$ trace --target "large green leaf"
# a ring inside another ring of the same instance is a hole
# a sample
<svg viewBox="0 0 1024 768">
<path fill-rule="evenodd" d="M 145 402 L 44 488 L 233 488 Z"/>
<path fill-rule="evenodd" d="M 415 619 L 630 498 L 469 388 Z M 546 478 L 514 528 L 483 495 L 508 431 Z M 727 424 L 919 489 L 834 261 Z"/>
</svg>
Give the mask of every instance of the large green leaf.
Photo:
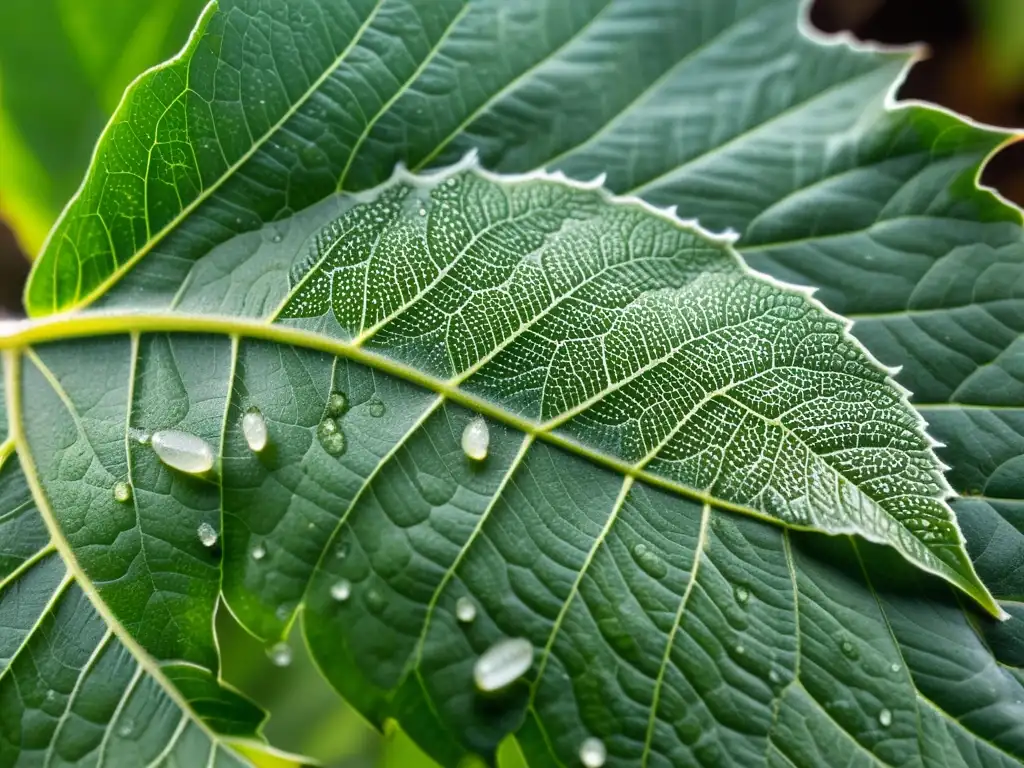
<svg viewBox="0 0 1024 768">
<path fill-rule="evenodd" d="M 687 754 L 745 764 L 776 754 L 796 763 L 829 763 L 855 747 L 881 761 L 929 760 L 928 749 L 953 747 L 930 733 L 944 727 L 914 680 L 915 625 L 940 610 L 950 631 L 973 635 L 959 608 L 937 584 L 917 583 L 912 566 L 851 540 L 794 534 L 768 523 L 877 540 L 986 601 L 962 553 L 937 461 L 901 393 L 846 334 L 844 323 L 804 295 L 749 273 L 728 246 L 639 203 L 611 201 L 597 189 L 541 178 L 501 179 L 457 169 L 445 174 L 397 181 L 362 197 L 340 196 L 210 250 L 164 312 L 71 315 L 18 328 L 7 340 L 13 424 L 39 496 L 103 604 L 155 659 L 218 669 L 210 618 L 220 594 L 241 623 L 270 645 L 281 641 L 299 616 L 314 658 L 332 684 L 375 724 L 392 718 L 445 765 L 475 753 L 489 757 L 510 730 L 532 765 L 570 764 L 585 738 L 601 737 L 615 762 L 685 762 Z M 474 659 L 503 637 L 526 637 L 537 654 L 525 682 L 496 699 L 473 690 Z M 205 439 L 219 459 L 209 474 L 197 478 L 162 466 L 149 442 L 159 429 L 181 429 Z M 973 752 L 1015 707 L 1001 699 L 1019 689 L 979 646 L 982 673 L 999 696 L 965 742 Z M 482 463 L 465 456 L 459 440 L 476 412 L 488 418 L 491 449 Z M 266 422 L 272 442 L 262 453 L 248 447 L 241 421 L 255 408 Z M 475 621 L 457 620 L 458 598 L 473 600 Z M 131 504 L 114 498 L 118 481 L 132 484 Z M 203 525 L 220 532 L 216 547 L 196 531 Z"/>
<path fill-rule="evenodd" d="M 164 60 L 183 44 L 203 4 L 198 0 L 168 0 L 150 3 L 133 0 L 8 0 L 0 5 L 0 210 L 14 228 L 25 250 L 34 255 L 66 202 L 78 186 L 87 167 L 96 136 L 117 105 L 126 85 L 142 70 Z"/>
<path fill-rule="evenodd" d="M 1020 324 L 1020 215 L 973 185 L 979 165 L 1002 138 L 923 107 L 888 110 L 882 100 L 907 58 L 820 45 L 796 31 L 796 1 L 490 2 L 275 3 L 268 0 L 213 8 L 182 62 L 172 66 L 139 84 L 106 134 L 86 186 L 57 229 L 32 281 L 27 306 L 34 314 L 85 304 L 148 310 L 145 316 L 61 320 L 20 337 L 23 342 L 136 329 L 140 353 L 158 369 L 196 358 L 204 376 L 160 378 L 147 403 L 202 404 L 187 424 L 220 445 L 211 414 L 227 392 L 205 389 L 227 353 L 208 338 L 148 336 L 163 331 L 241 334 L 237 354 L 285 342 L 314 351 L 285 356 L 253 377 L 265 389 L 316 393 L 321 407 L 335 380 L 315 358 L 340 351 L 330 323 L 308 336 L 264 336 L 263 325 L 220 317 L 231 310 L 260 317 L 286 284 L 287 272 L 261 272 L 259 256 L 299 248 L 319 213 L 290 215 L 341 190 L 364 189 L 385 180 L 397 160 L 413 167 L 452 161 L 475 147 L 487 167 L 514 172 L 551 164 L 580 179 L 606 172 L 609 187 L 679 209 L 714 229 L 734 228 L 748 262 L 783 279 L 819 286 L 822 302 L 857 318 L 853 331 L 884 362 L 895 365 L 942 441 L 955 487 L 984 494 L 955 504 L 972 550 L 1000 598 L 1020 598 L 1019 474 L 1012 471 L 1023 446 L 1014 363 Z M 538 507 L 531 522 L 484 528 L 487 556 L 465 557 L 459 567 L 506 598 L 476 621 L 460 647 L 449 600 L 434 607 L 449 634 L 428 633 L 422 647 L 452 655 L 426 678 L 464 691 L 425 713 L 416 679 L 384 696 L 418 613 L 395 606 L 420 584 L 415 576 L 451 544 L 421 507 L 453 489 L 430 481 L 447 469 L 463 413 L 448 400 L 448 453 L 424 421 L 437 460 L 425 470 L 400 450 L 377 482 L 374 513 L 347 520 L 359 544 L 341 564 L 325 556 L 322 589 L 340 574 L 365 584 L 345 606 L 352 617 L 306 629 L 330 679 L 378 723 L 390 711 L 439 755 L 457 740 L 485 752 L 512 723 L 499 722 L 520 700 L 458 716 L 457 735 L 436 726 L 472 706 L 467 664 L 498 630 L 535 637 L 562 616 L 545 674 L 524 696 L 535 696 L 519 733 L 525 753 L 542 765 L 552 752 L 568 762 L 585 733 L 609 734 L 610 760 L 632 765 L 650 740 L 650 763 L 753 762 L 824 764 L 842 760 L 1016 764 L 1022 755 L 1019 621 L 993 625 L 965 614 L 947 590 L 862 542 L 791 533 L 727 513 L 713 513 L 700 550 L 701 509 L 663 516 L 685 502 L 667 488 L 633 510 L 627 537 L 614 528 L 583 577 L 556 514 Z M 341 478 L 291 457 L 274 470 L 277 486 L 248 485 L 250 503 L 224 512 L 224 589 L 234 609 L 269 642 L 280 635 L 287 584 L 324 553 L 296 531 L 295 516 L 314 532 L 329 525 L 305 505 L 338 511 Z M 215 493 L 178 482 L 162 490 L 176 500 L 152 516 L 160 536 L 192 545 L 198 515 L 220 509 Z M 553 506 L 562 517 L 608 491 L 597 479 L 536 470 L 530 477 L 558 476 Z M 163 610 L 194 625 L 216 581 L 196 566 L 187 597 L 164 584 Z M 380 458 L 397 437 L 350 409 L 349 462 L 357 433 Z M 211 654 L 207 646 L 152 633 L 142 643 L 154 653 Z M 346 381 L 349 393 L 399 374 L 380 361 L 345 356 L 344 375 L 367 363 L 377 367 L 371 383 Z M 281 422 L 311 432 L 323 413 L 302 414 L 299 394 Z M 480 489 L 460 485 L 455 506 L 466 515 L 478 508 Z M 661 541 L 667 573 L 659 581 L 643 569 Z M 248 457 L 238 440 L 236 407 L 224 459 Z M 302 615 L 336 616 L 323 593 Z M 264 571 L 243 557 L 247 546 L 265 546 Z M 110 392 L 121 391 L 124 371 L 110 362 Z M 74 374 L 86 375 L 77 350 L 67 353 Z M 133 607 L 113 586 L 115 612 Z M 985 631 L 1003 667 L 975 632 Z M 110 340 L 93 342 L 97 360 Z"/>
</svg>

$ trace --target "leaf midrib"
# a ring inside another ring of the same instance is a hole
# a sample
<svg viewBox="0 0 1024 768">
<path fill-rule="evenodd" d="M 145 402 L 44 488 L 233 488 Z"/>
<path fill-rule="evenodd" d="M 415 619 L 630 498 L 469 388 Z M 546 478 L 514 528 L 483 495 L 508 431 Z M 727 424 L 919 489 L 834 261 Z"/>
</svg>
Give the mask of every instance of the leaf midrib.
<svg viewBox="0 0 1024 768">
<path fill-rule="evenodd" d="M 5 333 L 0 329 L 0 348 L 15 356 L 34 345 L 86 337 L 124 335 L 143 333 L 194 333 L 244 337 L 300 347 L 342 357 L 432 391 L 446 399 L 620 474 L 716 508 L 746 515 L 775 525 L 797 530 L 815 531 L 819 529 L 778 519 L 751 507 L 721 499 L 706 492 L 653 473 L 628 462 L 579 443 L 553 431 L 550 423 L 534 421 L 511 412 L 484 398 L 468 393 L 452 382 L 440 379 L 396 360 L 366 349 L 355 343 L 288 326 L 269 324 L 265 321 L 213 315 L 203 316 L 161 313 L 110 312 L 85 315 L 64 314 L 41 320 L 21 322 Z"/>
</svg>

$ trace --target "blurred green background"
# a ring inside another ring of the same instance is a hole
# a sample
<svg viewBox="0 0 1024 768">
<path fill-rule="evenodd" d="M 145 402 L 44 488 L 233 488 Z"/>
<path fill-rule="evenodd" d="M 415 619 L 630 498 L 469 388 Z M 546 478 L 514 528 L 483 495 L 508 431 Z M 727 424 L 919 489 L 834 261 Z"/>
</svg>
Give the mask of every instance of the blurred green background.
<svg viewBox="0 0 1024 768">
<path fill-rule="evenodd" d="M 80 183 L 98 135 L 118 103 L 125 87 L 143 70 L 170 57 L 182 47 L 203 6 L 202 0 L 0 0 L 0 314 L 19 314 L 21 288 L 32 256 L 39 250 L 51 225 Z M 847 30 L 864 39 L 893 44 L 926 41 L 931 55 L 913 68 L 899 95 L 933 101 L 982 121 L 1008 127 L 1024 127 L 1024 0 L 816 0 L 811 11 L 812 22 L 827 32 Z M 294 660 L 285 668 L 272 665 L 262 645 L 245 633 L 223 609 L 217 619 L 221 648 L 225 649 L 223 677 L 272 713 L 265 731 L 272 745 L 309 756 L 336 768 L 426 768 L 435 765 L 398 731 L 381 736 L 336 696 L 318 674 L 299 639 L 293 638 Z M 1006 148 L 987 168 L 983 180 L 1017 203 L 1024 203 L 1024 141 Z"/>
</svg>

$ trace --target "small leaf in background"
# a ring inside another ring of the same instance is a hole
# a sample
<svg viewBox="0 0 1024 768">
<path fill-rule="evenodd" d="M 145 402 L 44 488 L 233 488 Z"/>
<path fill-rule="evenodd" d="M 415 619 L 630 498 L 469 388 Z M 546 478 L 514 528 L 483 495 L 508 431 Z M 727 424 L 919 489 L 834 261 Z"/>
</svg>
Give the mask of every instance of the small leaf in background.
<svg viewBox="0 0 1024 768">
<path fill-rule="evenodd" d="M 7 0 L 0 4 L 0 213 L 11 223 L 26 253 L 34 256 L 64 205 L 81 183 L 98 135 L 119 102 L 126 85 L 140 73 L 176 52 L 184 43 L 204 3 L 199 0 L 104 0 L 100 2 L 69 0 Z"/>
</svg>

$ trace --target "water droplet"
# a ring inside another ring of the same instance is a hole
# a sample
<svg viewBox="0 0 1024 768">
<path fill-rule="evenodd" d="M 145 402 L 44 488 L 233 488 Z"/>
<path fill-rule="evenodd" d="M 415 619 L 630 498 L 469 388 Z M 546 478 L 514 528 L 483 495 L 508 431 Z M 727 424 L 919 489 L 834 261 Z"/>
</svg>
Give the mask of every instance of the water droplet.
<svg viewBox="0 0 1024 768">
<path fill-rule="evenodd" d="M 130 427 L 128 431 L 130 437 L 140 444 L 147 445 L 150 443 L 151 437 L 148 433 L 143 430 L 134 427 Z"/>
<path fill-rule="evenodd" d="M 582 764 L 586 768 L 602 768 L 607 758 L 607 751 L 605 745 L 600 739 L 593 737 L 587 737 L 581 744 L 579 750 L 579 757 Z"/>
<path fill-rule="evenodd" d="M 884 727 L 889 727 L 892 722 L 892 714 L 890 710 L 883 708 L 879 713 L 878 719 L 880 724 Z"/>
<path fill-rule="evenodd" d="M 374 400 L 369 403 L 368 410 L 370 416 L 374 418 L 380 418 L 386 413 L 386 405 L 381 400 Z"/>
<path fill-rule="evenodd" d="M 261 412 L 256 408 L 252 408 L 243 415 L 242 422 L 242 428 L 245 439 L 250 449 L 255 452 L 260 452 L 264 450 L 268 442 L 268 432 L 266 422 Z"/>
<path fill-rule="evenodd" d="M 744 655 L 745 653 L 745 647 L 741 644 L 739 644 L 735 647 L 735 651 L 737 655 Z"/>
<path fill-rule="evenodd" d="M 307 168 L 312 168 L 317 166 L 321 160 L 321 154 L 316 145 L 308 145 L 301 149 L 299 154 L 302 162 Z"/>
<path fill-rule="evenodd" d="M 214 452 L 210 445 L 203 439 L 191 434 L 177 430 L 160 430 L 153 434 L 151 440 L 152 448 L 160 460 L 169 467 L 190 474 L 201 474 L 211 471 L 214 463 Z"/>
<path fill-rule="evenodd" d="M 464 596 L 459 598 L 456 602 L 455 610 L 458 621 L 465 623 L 469 623 L 475 620 L 477 610 L 476 605 L 471 598 Z"/>
<path fill-rule="evenodd" d="M 45 697 L 47 701 L 53 701 L 56 697 L 56 692 L 53 690 L 48 690 L 46 693 Z"/>
<path fill-rule="evenodd" d="M 335 558 L 339 560 L 344 560 L 348 556 L 350 549 L 350 544 L 346 541 L 341 541 L 337 546 L 335 553 Z"/>
<path fill-rule="evenodd" d="M 892 663 L 890 666 L 890 671 L 894 673 L 898 673 L 901 669 L 901 665 L 897 663 Z"/>
<path fill-rule="evenodd" d="M 635 558 L 639 566 L 651 577 L 657 579 L 663 578 L 667 573 L 667 567 L 663 560 L 654 552 L 649 549 L 646 545 L 641 543 L 635 546 L 632 551 Z"/>
<path fill-rule="evenodd" d="M 489 692 L 501 690 L 515 681 L 528 671 L 533 662 L 534 649 L 531 643 L 523 638 L 506 638 L 499 641 L 486 650 L 476 661 L 473 673 L 475 684 L 480 691 Z"/>
<path fill-rule="evenodd" d="M 776 684 L 781 683 L 781 677 L 779 673 L 774 667 L 769 670 L 769 679 L 771 683 Z"/>
<path fill-rule="evenodd" d="M 734 591 L 735 598 L 738 603 L 745 606 L 749 600 L 750 594 L 748 589 L 742 586 L 737 586 Z"/>
<path fill-rule="evenodd" d="M 134 721 L 130 718 L 125 718 L 122 722 L 118 729 L 118 735 L 123 738 L 130 737 L 134 729 Z"/>
<path fill-rule="evenodd" d="M 461 440 L 462 450 L 467 457 L 476 461 L 482 461 L 487 457 L 489 442 L 489 428 L 482 417 L 477 416 L 470 421 L 464 429 Z"/>
<path fill-rule="evenodd" d="M 341 455 L 345 451 L 346 445 L 346 441 L 344 435 L 339 429 L 337 424 L 333 418 L 325 418 L 320 424 L 318 428 L 318 438 L 324 450 L 329 454 L 335 456 Z"/>
<path fill-rule="evenodd" d="M 859 652 L 854 644 L 850 641 L 845 639 L 840 643 L 840 647 L 844 655 L 851 660 L 855 660 L 859 658 Z"/>
<path fill-rule="evenodd" d="M 328 415 L 335 417 L 342 415 L 346 412 L 348 404 L 347 396 L 341 392 L 334 392 L 328 397 L 327 410 Z"/>
<path fill-rule="evenodd" d="M 375 589 L 370 589 L 365 596 L 365 600 L 368 610 L 375 615 L 381 614 L 385 609 L 387 604 L 386 600 L 380 592 Z"/>
<path fill-rule="evenodd" d="M 335 601 L 344 602 L 350 597 L 352 588 L 351 582 L 346 579 L 341 579 L 330 586 L 330 595 Z"/>
<path fill-rule="evenodd" d="M 250 554 L 253 560 L 258 561 L 262 560 L 266 555 L 266 547 L 262 544 L 256 544 L 251 550 Z"/>
<path fill-rule="evenodd" d="M 114 498 L 117 502 L 126 503 L 131 500 L 133 494 L 131 485 L 124 481 L 117 481 L 113 488 L 113 494 Z"/>
<path fill-rule="evenodd" d="M 282 667 L 286 667 L 291 664 L 293 655 L 291 647 L 286 642 L 279 642 L 271 647 L 268 651 L 268 655 L 271 661 L 275 666 Z"/>
<path fill-rule="evenodd" d="M 218 533 L 213 526 L 206 522 L 202 522 L 198 527 L 197 534 L 202 545 L 207 548 L 212 547 L 218 542 Z"/>
</svg>

